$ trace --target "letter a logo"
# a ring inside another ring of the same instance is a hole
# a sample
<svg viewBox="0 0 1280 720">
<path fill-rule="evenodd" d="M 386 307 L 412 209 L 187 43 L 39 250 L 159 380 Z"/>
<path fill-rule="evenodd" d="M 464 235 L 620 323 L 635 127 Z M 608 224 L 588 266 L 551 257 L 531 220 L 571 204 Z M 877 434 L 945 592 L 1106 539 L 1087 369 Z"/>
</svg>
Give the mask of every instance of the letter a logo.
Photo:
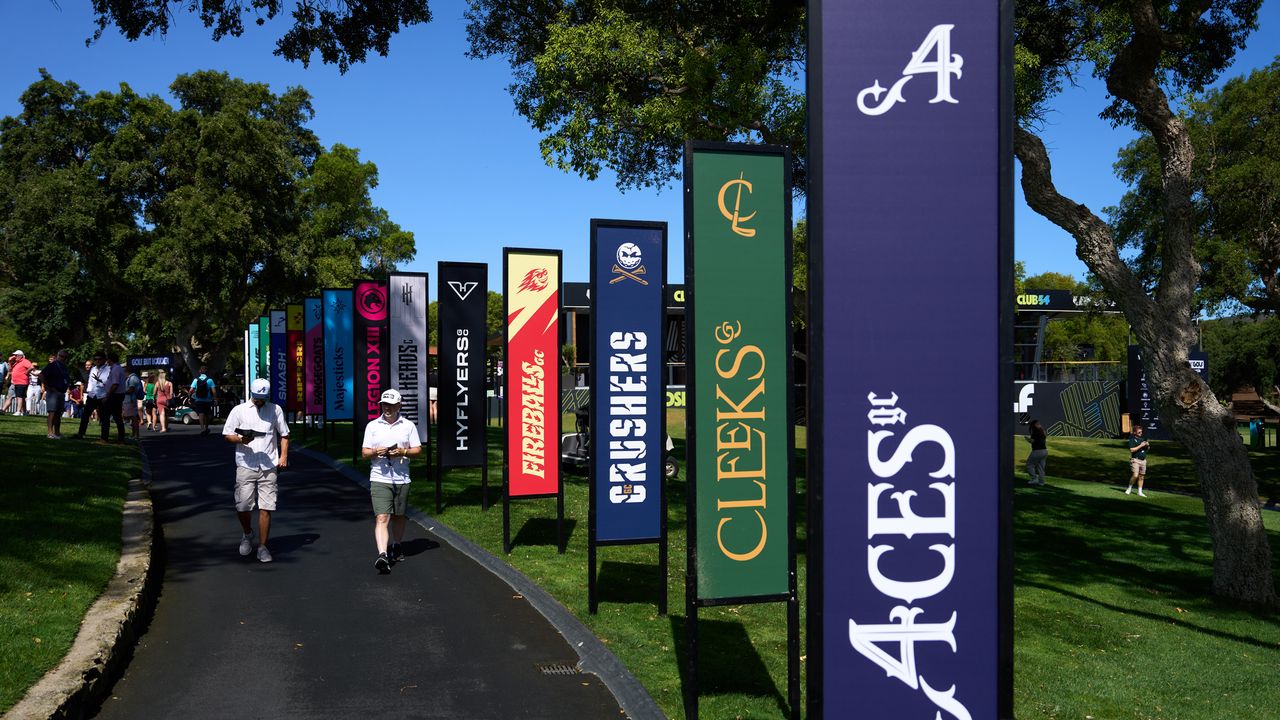
<svg viewBox="0 0 1280 720">
<path fill-rule="evenodd" d="M 478 286 L 478 282 L 473 281 L 471 282 L 448 281 L 448 284 L 454 292 L 460 299 L 465 301 L 472 291 Z"/>
<path fill-rule="evenodd" d="M 920 45 L 912 54 L 911 59 L 902 72 L 903 76 L 887 89 L 888 95 L 881 101 L 886 89 L 876 80 L 873 85 L 862 90 L 857 97 L 858 108 L 864 114 L 871 116 L 882 115 L 898 103 L 906 101 L 903 95 L 904 86 L 917 74 L 936 74 L 936 96 L 930 100 L 931 104 L 943 102 L 954 104 L 959 103 L 951 94 L 951 76 L 962 78 L 963 58 L 958 54 L 951 53 L 951 31 L 955 26 L 950 23 L 934 26 Z M 873 105 L 865 104 L 868 95 L 879 104 Z M 936 53 L 936 60 L 926 60 L 930 55 Z"/>
</svg>

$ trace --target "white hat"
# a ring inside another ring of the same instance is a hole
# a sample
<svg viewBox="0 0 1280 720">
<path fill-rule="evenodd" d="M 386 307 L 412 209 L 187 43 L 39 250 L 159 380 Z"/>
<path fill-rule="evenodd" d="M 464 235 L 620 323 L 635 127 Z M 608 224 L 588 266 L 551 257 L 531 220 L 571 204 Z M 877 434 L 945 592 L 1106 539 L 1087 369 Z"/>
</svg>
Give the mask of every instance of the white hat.
<svg viewBox="0 0 1280 720">
<path fill-rule="evenodd" d="M 382 393 L 380 400 L 381 403 L 396 405 L 402 404 L 402 398 L 399 392 L 394 389 L 389 389 Z"/>
<path fill-rule="evenodd" d="M 271 388 L 269 380 L 262 378 L 257 378 L 251 382 L 251 397 L 258 399 L 264 399 L 269 397 Z"/>
<path fill-rule="evenodd" d="M 24 352 L 21 350 L 15 350 L 12 354 L 12 355 L 17 356 L 25 356 Z"/>
</svg>

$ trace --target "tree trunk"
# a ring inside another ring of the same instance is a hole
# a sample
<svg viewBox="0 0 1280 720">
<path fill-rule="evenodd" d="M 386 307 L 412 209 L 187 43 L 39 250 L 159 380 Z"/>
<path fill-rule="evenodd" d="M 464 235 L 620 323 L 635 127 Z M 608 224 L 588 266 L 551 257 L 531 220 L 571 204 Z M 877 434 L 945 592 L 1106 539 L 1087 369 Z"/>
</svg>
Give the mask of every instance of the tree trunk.
<svg viewBox="0 0 1280 720">
<path fill-rule="evenodd" d="M 1272 554 L 1260 511 L 1257 487 L 1246 448 L 1236 430 L 1233 417 L 1186 362 L 1186 346 L 1157 338 L 1144 339 L 1139 337 L 1146 350 L 1143 359 L 1151 392 L 1162 420 L 1176 439 L 1188 449 L 1193 458 L 1213 546 L 1213 569 L 1212 590 L 1215 595 L 1265 605 L 1277 605 L 1272 565 Z"/>
</svg>

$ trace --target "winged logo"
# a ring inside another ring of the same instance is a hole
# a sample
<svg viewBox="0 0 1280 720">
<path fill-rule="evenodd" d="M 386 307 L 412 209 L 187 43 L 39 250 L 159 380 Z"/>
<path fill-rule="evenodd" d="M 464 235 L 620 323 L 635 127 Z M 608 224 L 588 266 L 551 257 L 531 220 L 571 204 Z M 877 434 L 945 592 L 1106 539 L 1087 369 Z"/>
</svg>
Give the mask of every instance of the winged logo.
<svg viewBox="0 0 1280 720">
<path fill-rule="evenodd" d="M 478 285 L 478 281 L 465 282 L 452 280 L 447 283 L 460 300 L 465 300 Z"/>
</svg>

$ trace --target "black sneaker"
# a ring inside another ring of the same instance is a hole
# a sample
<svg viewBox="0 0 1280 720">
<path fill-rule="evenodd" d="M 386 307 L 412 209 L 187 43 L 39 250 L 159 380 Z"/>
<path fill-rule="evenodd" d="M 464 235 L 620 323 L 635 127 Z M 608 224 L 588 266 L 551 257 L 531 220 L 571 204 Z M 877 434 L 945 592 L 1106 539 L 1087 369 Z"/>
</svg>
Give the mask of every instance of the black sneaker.
<svg viewBox="0 0 1280 720">
<path fill-rule="evenodd" d="M 404 561 L 406 558 L 401 548 L 400 544 L 394 544 L 389 546 L 387 556 L 394 563 L 398 563 Z"/>
<path fill-rule="evenodd" d="M 375 561 L 374 565 L 380 574 L 389 574 L 391 570 L 391 563 L 386 553 L 381 553 Z"/>
</svg>

